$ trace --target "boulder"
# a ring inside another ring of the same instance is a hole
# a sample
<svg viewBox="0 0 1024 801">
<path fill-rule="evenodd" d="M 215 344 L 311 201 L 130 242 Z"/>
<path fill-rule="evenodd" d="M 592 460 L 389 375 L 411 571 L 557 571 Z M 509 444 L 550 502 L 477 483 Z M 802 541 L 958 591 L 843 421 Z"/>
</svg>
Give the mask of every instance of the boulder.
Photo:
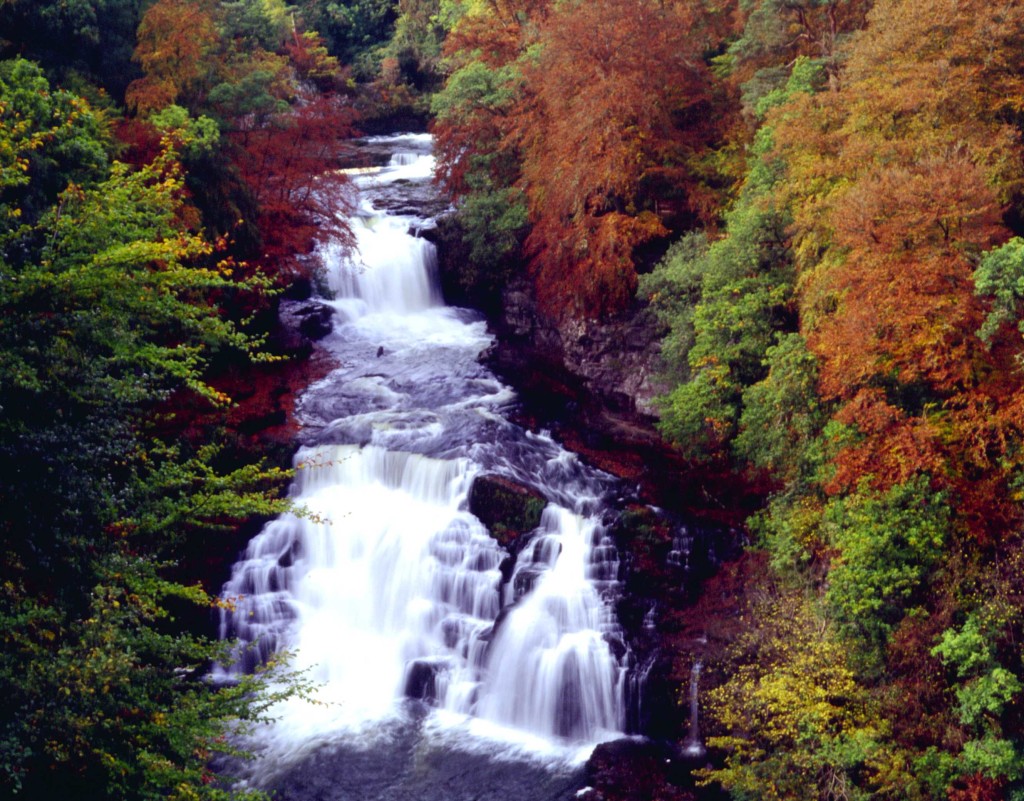
<svg viewBox="0 0 1024 801">
<path fill-rule="evenodd" d="M 483 523 L 498 542 L 511 550 L 517 550 L 523 544 L 525 537 L 539 526 L 542 513 L 547 504 L 545 497 L 537 490 L 502 476 L 489 474 L 476 477 L 469 493 L 469 510 Z"/>
<path fill-rule="evenodd" d="M 333 330 L 333 311 L 330 307 L 317 303 L 310 303 L 296 310 L 296 314 L 300 319 L 298 327 L 300 332 L 305 338 L 315 341 L 324 338 Z"/>
</svg>

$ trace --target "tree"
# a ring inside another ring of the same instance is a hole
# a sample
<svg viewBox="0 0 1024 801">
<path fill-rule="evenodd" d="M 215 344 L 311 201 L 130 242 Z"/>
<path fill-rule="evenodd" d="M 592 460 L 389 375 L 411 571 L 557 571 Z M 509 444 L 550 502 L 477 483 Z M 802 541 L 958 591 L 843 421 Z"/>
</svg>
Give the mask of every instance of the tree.
<svg viewBox="0 0 1024 801">
<path fill-rule="evenodd" d="M 750 168 L 734 206 L 724 215 L 726 234 L 696 250 L 692 245 L 697 238 L 689 237 L 691 245 L 672 251 L 640 287 L 672 329 L 669 369 L 684 379 L 663 400 L 661 430 L 693 459 L 709 459 L 723 456 L 734 436 L 741 416 L 744 390 L 766 378 L 767 355 L 780 333 L 796 327 L 794 288 L 795 279 L 788 227 L 791 213 L 776 200 L 777 187 L 784 174 L 784 163 L 774 154 L 774 131 L 767 124 L 757 132 L 751 149 Z M 797 62 L 787 86 L 765 99 L 763 110 L 784 102 L 794 94 L 812 92 L 819 83 L 819 68 L 807 60 Z"/>
<path fill-rule="evenodd" d="M 0 4 L 0 58 L 7 60 L 22 56 L 42 64 L 66 86 L 76 84 L 85 89 L 100 87 L 118 101 L 123 98 L 126 87 L 138 73 L 131 61 L 136 31 L 144 4 L 138 0 L 12 0 Z"/>
<path fill-rule="evenodd" d="M 723 765 L 698 771 L 702 783 L 717 782 L 737 798 L 786 799 L 798 800 L 866 797 L 879 761 L 879 739 L 884 736 L 884 723 L 877 718 L 870 696 L 858 684 L 834 630 L 815 612 L 813 600 L 783 587 L 769 586 L 753 602 L 751 623 L 734 642 L 727 653 L 729 680 L 711 692 L 709 703 L 714 727 L 707 744 L 726 753 Z"/>
<path fill-rule="evenodd" d="M 242 177 L 259 207 L 259 224 L 263 240 L 263 258 L 267 264 L 295 264 L 296 258 L 308 253 L 314 243 L 331 241 L 350 246 L 352 239 L 346 218 L 354 203 L 348 177 L 338 169 L 347 151 L 340 141 L 353 135 L 355 114 L 344 98 L 334 95 L 307 96 L 294 109 L 272 116 L 261 126 L 232 133 L 232 137 L 239 146 L 238 166 Z M 278 266 L 281 275 L 287 275 L 287 271 Z"/>
<path fill-rule="evenodd" d="M 874 6 L 868 31 L 853 42 L 841 91 L 799 97 L 773 113 L 781 155 L 790 166 L 782 190 L 794 215 L 794 251 L 800 276 L 801 331 L 821 361 L 821 394 L 837 404 L 836 419 L 850 428 L 836 457 L 831 491 L 851 491 L 868 474 L 878 490 L 903 483 L 921 470 L 954 489 L 961 514 L 971 518 L 974 535 L 984 538 L 1016 518 L 1006 503 L 1005 462 L 1021 429 L 1019 411 L 1006 382 L 1006 353 L 988 350 L 976 334 L 984 316 L 972 284 L 975 259 L 1007 236 L 1000 219 L 1000 197 L 992 187 L 1013 187 L 1019 179 L 1018 143 L 1004 116 L 1018 80 L 1011 68 L 1023 26 L 1021 9 L 1013 5 L 995 22 L 968 6 L 887 1 Z M 952 98 L 968 97 L 967 107 Z"/>
<path fill-rule="evenodd" d="M 7 259 L 19 259 L 12 238 L 22 226 L 32 226 L 46 209 L 50 208 L 69 180 L 87 185 L 104 175 L 108 166 L 110 142 L 102 115 L 89 107 L 82 99 L 62 90 L 53 91 L 39 67 L 22 59 L 0 62 L 0 165 L 3 169 L 0 179 L 0 247 L 7 248 Z"/>
<path fill-rule="evenodd" d="M 956 701 L 954 712 L 966 731 L 963 757 L 947 767 L 950 778 L 956 780 L 957 789 L 979 787 L 988 791 L 989 797 L 1014 797 L 1024 784 L 1024 750 L 1019 736 L 1020 700 L 1024 692 L 1018 642 L 1024 620 L 1024 598 L 1020 581 L 1023 553 L 1015 534 L 1000 567 L 988 570 L 978 581 L 977 590 L 966 603 L 967 610 L 960 625 L 952 626 L 943 631 L 930 654 L 941 659 L 948 672 Z"/>
<path fill-rule="evenodd" d="M 396 5 L 389 0 L 349 0 L 345 2 L 324 2 L 320 0 L 300 0 L 296 4 L 308 29 L 317 31 L 324 37 L 330 51 L 344 63 L 353 67 L 357 76 L 366 79 L 376 74 L 379 58 L 379 52 L 391 38 L 397 14 Z"/>
<path fill-rule="evenodd" d="M 551 4 L 543 2 L 492 3 L 463 16 L 445 48 L 453 72 L 436 105 L 440 176 L 455 197 L 477 192 L 511 205 L 526 200 L 530 227 L 524 245 L 542 302 L 553 314 L 601 314 L 619 310 L 630 301 L 636 286 L 635 250 L 667 233 L 657 203 L 668 199 L 680 219 L 707 218 L 722 179 L 703 160 L 710 144 L 720 137 L 728 122 L 712 123 L 713 83 L 703 56 L 716 40 L 715 16 L 697 3 L 641 4 L 602 0 L 596 3 Z"/>
<path fill-rule="evenodd" d="M 823 525 L 834 550 L 825 600 L 830 606 L 835 619 L 849 640 L 860 644 L 863 656 L 877 669 L 881 662 L 888 636 L 909 609 L 924 603 L 927 596 L 927 578 L 941 558 L 951 528 L 951 515 L 944 495 L 930 491 L 928 476 L 919 476 L 905 484 L 893 487 L 883 495 L 865 490 L 831 502 L 825 511 Z"/>
<path fill-rule="evenodd" d="M 5 233 L 0 268 L 0 458 L 9 467 L 0 478 L 0 561 L 2 565 L 0 687 L 6 702 L 0 718 L 0 777 L 6 794 L 20 788 L 27 796 L 95 798 L 229 798 L 208 765 L 212 753 L 232 750 L 224 737 L 238 726 L 261 719 L 280 691 L 271 690 L 267 675 L 253 677 L 237 687 L 212 687 L 202 677 L 209 661 L 224 652 L 219 645 L 176 624 L 171 610 L 214 604 L 201 588 L 182 585 L 168 577 L 184 543 L 252 514 L 270 514 L 285 507 L 278 495 L 283 473 L 260 466 L 218 468 L 217 446 L 196 446 L 168 421 L 168 397 L 187 395 L 193 404 L 217 407 L 230 402 L 207 381 L 206 369 L 217 350 L 255 355 L 256 341 L 227 319 L 213 299 L 264 291 L 260 280 L 239 281 L 230 262 L 216 258 L 213 246 L 191 229 L 179 167 L 172 149 L 147 166 L 66 164 L 59 157 L 73 134 L 78 152 L 104 152 L 104 139 L 87 140 L 91 110 L 83 101 L 56 94 L 75 114 L 49 116 L 53 128 L 34 126 L 27 117 L 6 129 L 14 153 L 31 152 L 8 173 L 15 188 L 35 160 L 59 167 L 52 177 L 66 186 L 29 220 L 21 214 L 17 196 L 4 191 L 4 212 L 27 223 Z M 39 73 L 19 64 L 0 83 L 0 107 L 19 108 L 19 92 L 38 87 Z M 55 93 L 44 86 L 40 101 L 53 101 Z M 285 695 L 296 686 L 285 677 Z"/>
<path fill-rule="evenodd" d="M 213 79 L 211 59 L 219 37 L 209 4 L 188 0 L 157 0 L 144 15 L 138 29 L 138 42 L 133 56 L 146 75 L 128 86 L 127 99 L 129 106 L 144 115 L 175 103 L 195 107 L 203 101 Z"/>
<path fill-rule="evenodd" d="M 522 184 L 528 198 L 532 229 L 525 243 L 542 300 L 549 308 L 576 313 L 601 313 L 621 308 L 632 296 L 637 285 L 632 253 L 636 247 L 667 232 L 653 207 L 660 182 L 669 181 L 689 211 L 698 216 L 706 201 L 696 165 L 701 150 L 719 133 L 707 124 L 712 97 L 710 76 L 701 57 L 706 41 L 699 36 L 701 9 L 694 5 L 602 1 L 558 6 L 539 34 L 537 57 L 525 60 L 522 72 L 532 91 L 531 105 L 520 112 L 517 135 L 523 160 Z"/>
<path fill-rule="evenodd" d="M 740 36 L 729 46 L 727 56 L 736 79 L 745 82 L 745 100 L 751 108 L 780 79 L 785 80 L 786 70 L 779 67 L 802 57 L 810 59 L 823 68 L 828 84 L 835 89 L 839 84 L 844 47 L 852 33 L 864 27 L 867 13 L 872 5 L 871 0 L 756 0 L 741 5 L 742 21 Z"/>
</svg>

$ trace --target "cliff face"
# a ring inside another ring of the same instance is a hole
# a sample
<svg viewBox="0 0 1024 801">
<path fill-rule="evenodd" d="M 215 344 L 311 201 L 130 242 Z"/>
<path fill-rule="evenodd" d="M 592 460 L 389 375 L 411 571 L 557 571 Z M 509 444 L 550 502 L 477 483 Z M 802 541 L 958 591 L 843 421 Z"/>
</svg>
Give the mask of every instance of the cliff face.
<svg viewBox="0 0 1024 801">
<path fill-rule="evenodd" d="M 440 279 L 446 300 L 453 305 L 475 308 L 486 314 L 497 340 L 489 355 L 491 365 L 530 400 L 537 400 L 552 410 L 560 401 L 571 415 L 584 415 L 591 426 L 604 430 L 623 429 L 645 429 L 652 433 L 657 417 L 655 398 L 671 388 L 659 378 L 661 370 L 661 341 L 668 330 L 646 306 L 639 303 L 613 319 L 601 321 L 569 319 L 555 320 L 540 311 L 532 286 L 520 263 L 509 261 L 482 269 L 473 259 L 467 236 L 456 213 L 439 217 L 437 227 L 421 233 L 437 245 Z"/>
<path fill-rule="evenodd" d="M 493 355 L 495 363 L 518 376 L 528 376 L 540 367 L 560 375 L 562 383 L 575 389 L 577 394 L 592 400 L 608 424 L 627 423 L 650 427 L 658 418 L 654 398 L 670 388 L 659 379 L 661 342 L 667 330 L 649 309 L 639 304 L 623 315 L 608 321 L 566 319 L 557 322 L 544 317 L 539 311 L 528 281 L 518 278 L 504 291 L 501 311 L 495 322 L 498 342 Z"/>
<path fill-rule="evenodd" d="M 492 369 L 518 390 L 527 424 L 549 429 L 566 445 L 606 471 L 637 484 L 645 501 L 673 505 L 674 490 L 659 487 L 661 477 L 685 470 L 685 466 L 657 433 L 655 398 L 668 388 L 659 381 L 661 339 L 665 330 L 649 309 L 639 306 L 611 321 L 552 320 L 540 311 L 527 279 L 513 279 L 502 293 L 501 302 L 490 316 L 495 342 L 485 357 Z"/>
</svg>

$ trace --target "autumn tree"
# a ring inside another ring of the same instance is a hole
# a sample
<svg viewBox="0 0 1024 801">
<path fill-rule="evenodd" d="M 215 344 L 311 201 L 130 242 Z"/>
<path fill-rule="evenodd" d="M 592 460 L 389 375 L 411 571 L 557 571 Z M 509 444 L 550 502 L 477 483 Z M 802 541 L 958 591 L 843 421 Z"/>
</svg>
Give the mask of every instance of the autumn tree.
<svg viewBox="0 0 1024 801">
<path fill-rule="evenodd" d="M 338 168 L 347 151 L 340 141 L 354 133 L 354 113 L 346 99 L 333 95 L 308 95 L 293 108 L 271 117 L 257 127 L 231 132 L 239 148 L 238 165 L 242 177 L 259 207 L 259 223 L 263 238 L 263 259 L 274 264 L 290 263 L 307 253 L 314 242 L 333 241 L 351 245 L 351 234 L 346 221 L 354 201 L 349 180 Z"/>
<path fill-rule="evenodd" d="M 715 175 L 701 161 L 707 147 L 721 132 L 708 113 L 714 99 L 711 77 L 703 57 L 716 35 L 707 10 L 697 4 L 627 4 L 613 0 L 548 7 L 543 3 L 495 4 L 484 14 L 469 14 L 460 21 L 451 38 L 460 48 L 448 56 L 456 66 L 438 108 L 441 176 L 456 196 L 468 192 L 506 193 L 505 203 L 522 202 L 507 189 L 518 189 L 526 203 L 531 229 L 524 246 L 543 302 L 553 313 L 598 314 L 621 308 L 631 298 L 636 284 L 634 253 L 638 247 L 666 233 L 656 202 L 670 199 L 675 210 L 692 221 L 708 214 L 713 204 Z"/>
<path fill-rule="evenodd" d="M 1006 97 L 1015 91 L 1017 78 L 1002 60 L 1017 49 L 1021 10 L 1012 7 L 996 27 L 967 8 L 883 2 L 872 12 L 872 26 L 851 52 L 842 92 L 800 97 L 778 112 L 780 145 L 791 165 L 787 190 L 792 191 L 798 264 L 802 273 L 801 328 L 821 362 L 822 397 L 839 402 L 836 419 L 856 431 L 839 452 L 833 489 L 852 487 L 867 474 L 881 487 L 905 481 L 920 469 L 955 485 L 976 530 L 1007 525 L 1015 515 L 997 498 L 1008 440 L 1019 435 L 1018 412 L 1005 383 L 1005 352 L 987 349 L 977 335 L 984 313 L 973 291 L 974 263 L 981 254 L 1007 237 L 1000 220 L 1001 198 L 992 187 L 1003 186 L 1003 201 L 1018 178 L 1016 132 L 1005 123 Z M 881 71 L 877 64 L 894 53 L 902 54 Z M 946 60 L 953 50 L 963 54 L 955 63 Z M 992 90 L 1002 80 L 1005 94 Z"/>
<path fill-rule="evenodd" d="M 522 156 L 513 132 L 519 112 L 531 91 L 523 77 L 521 60 L 535 44 L 538 30 L 550 11 L 548 0 L 516 0 L 476 5 L 467 9 L 446 40 L 444 54 L 449 74 L 444 87 L 432 98 L 437 179 L 458 205 L 459 213 L 442 224 L 456 226 L 455 236 L 469 245 L 464 263 L 460 266 L 458 281 L 464 291 L 484 302 L 501 294 L 501 288 L 520 267 L 522 244 L 528 229 L 527 199 L 520 183 Z"/>
<path fill-rule="evenodd" d="M 886 734 L 869 695 L 857 682 L 840 639 L 815 608 L 814 600 L 785 585 L 765 585 L 748 601 L 750 625 L 734 640 L 727 655 L 730 674 L 728 680 L 712 692 L 709 702 L 715 724 L 707 743 L 725 754 L 722 766 L 698 771 L 704 783 L 717 782 L 737 798 L 759 798 L 786 801 L 865 797 L 876 774 L 879 740 Z"/>
<path fill-rule="evenodd" d="M 1002 728 L 1019 696 L 1020 660 L 968 645 L 973 634 L 950 621 L 979 605 L 964 588 L 985 582 L 978 565 L 1010 558 L 1021 522 L 1015 494 L 1022 436 L 1016 356 L 1020 351 L 1013 243 L 1002 214 L 1021 178 L 1017 105 L 1024 9 L 1012 2 L 993 17 L 978 5 L 883 0 L 869 13 L 867 30 L 851 39 L 831 91 L 797 94 L 767 114 L 783 173 L 774 197 L 793 216 L 787 229 L 796 276 L 799 328 L 818 398 L 795 406 L 803 418 L 817 406 L 817 435 L 804 452 L 813 458 L 786 476 L 786 485 L 761 519 L 760 531 L 779 566 L 789 561 L 823 597 L 823 608 L 855 657 L 851 664 L 863 686 L 874 686 L 880 715 L 896 721 L 875 761 L 888 783 L 875 791 L 884 797 L 994 798 L 1015 788 L 1020 778 L 1019 744 L 1005 738 Z M 977 659 L 951 682 L 936 663 L 939 656 L 951 667 Z M 755 435 L 742 449 L 758 448 L 771 446 L 771 439 Z M 809 397 L 803 381 L 789 386 L 793 399 Z M 952 711 L 938 700 L 955 694 L 961 701 Z M 760 405 L 753 386 L 742 397 Z M 1011 602 L 1004 608 L 1010 620 L 1018 614 Z"/>
<path fill-rule="evenodd" d="M 347 150 L 344 140 L 354 135 L 354 110 L 347 93 L 346 74 L 337 60 L 328 53 L 319 34 L 294 28 L 291 14 L 280 0 L 248 0 L 219 4 L 198 0 L 158 0 L 147 12 L 140 26 L 136 57 L 146 74 L 130 87 L 129 98 L 138 114 L 155 124 L 174 107 L 184 107 L 195 126 L 215 122 L 222 135 L 203 149 L 192 147 L 182 152 L 190 186 L 212 234 L 230 238 L 241 258 L 285 281 L 317 242 L 331 237 L 347 244 L 350 235 L 344 219 L 350 207 L 347 178 L 337 170 Z"/>
<path fill-rule="evenodd" d="M 1023 681 L 1019 653 L 1007 645 L 1017 634 L 1022 606 L 1017 582 L 1007 578 L 1019 551 L 1022 432 L 1020 373 L 1023 261 L 1015 232 L 1020 194 L 1020 62 L 1024 9 L 1014 1 L 992 13 L 980 4 L 884 0 L 874 3 L 751 3 L 744 8 L 743 33 L 719 64 L 742 83 L 748 120 L 758 126 L 743 188 L 725 218 L 725 235 L 690 235 L 677 245 L 641 288 L 673 328 L 664 353 L 678 387 L 664 400 L 663 431 L 691 455 L 730 453 L 775 483 L 766 508 L 748 522 L 778 579 L 807 599 L 814 625 L 841 651 L 851 694 L 885 724 L 845 742 L 820 737 L 812 678 L 801 685 L 811 698 L 786 697 L 781 691 L 795 666 L 809 678 L 811 645 L 787 629 L 790 653 L 747 668 L 740 653 L 711 710 L 730 732 L 715 742 L 727 753 L 724 767 L 708 773 L 741 797 L 845 797 L 991 799 L 1010 797 L 1022 786 L 1021 742 L 1011 733 L 1019 723 Z M 763 654 L 773 653 L 766 631 L 782 629 L 777 608 L 756 603 L 751 632 Z M 769 709 L 778 717 L 750 730 L 741 723 Z M 752 594 L 779 594 L 767 578 Z M 834 712 L 841 718 L 854 702 L 844 700 Z M 784 740 L 780 721 L 796 721 Z"/>
<path fill-rule="evenodd" d="M 524 75 L 536 93 L 532 108 L 518 120 L 523 162 L 523 180 L 533 224 L 526 246 L 542 297 L 549 307 L 576 312 L 603 312 L 622 307 L 637 288 L 632 254 L 636 247 L 667 232 L 654 208 L 657 190 L 670 184 L 691 213 L 698 214 L 706 200 L 694 166 L 700 150 L 715 134 L 705 125 L 711 100 L 710 76 L 701 57 L 705 43 L 699 36 L 698 6 L 640 4 L 611 0 L 559 6 L 540 35 L 538 56 L 524 64 Z"/>
<path fill-rule="evenodd" d="M 145 75 L 128 86 L 127 99 L 129 105 L 143 115 L 174 103 L 195 107 L 201 103 L 213 79 L 211 72 L 211 55 L 219 39 L 209 3 L 199 3 L 194 0 L 158 0 L 144 15 L 138 29 L 138 42 L 134 55 Z"/>
</svg>

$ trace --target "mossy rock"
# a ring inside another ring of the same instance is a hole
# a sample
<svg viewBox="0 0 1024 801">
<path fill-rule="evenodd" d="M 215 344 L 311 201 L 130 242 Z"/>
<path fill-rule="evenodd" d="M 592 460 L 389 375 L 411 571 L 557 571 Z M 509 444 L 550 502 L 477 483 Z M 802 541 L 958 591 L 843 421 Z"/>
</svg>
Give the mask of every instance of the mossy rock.
<svg viewBox="0 0 1024 801">
<path fill-rule="evenodd" d="M 547 504 L 546 498 L 535 489 L 498 475 L 482 475 L 475 479 L 469 494 L 469 509 L 488 529 L 493 537 L 505 547 L 514 548 L 523 536 L 533 531 L 540 525 L 541 515 Z"/>
</svg>

